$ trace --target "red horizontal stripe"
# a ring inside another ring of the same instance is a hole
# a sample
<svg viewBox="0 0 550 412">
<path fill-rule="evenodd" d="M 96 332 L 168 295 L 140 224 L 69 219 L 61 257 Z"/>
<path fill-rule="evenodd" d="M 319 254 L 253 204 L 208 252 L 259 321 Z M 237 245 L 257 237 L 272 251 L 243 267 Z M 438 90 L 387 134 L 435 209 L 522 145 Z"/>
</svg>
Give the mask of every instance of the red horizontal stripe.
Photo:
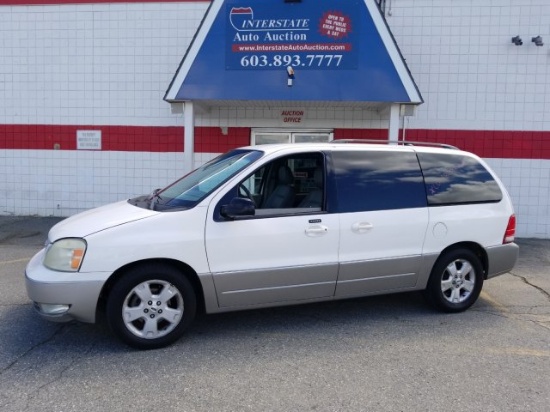
<svg viewBox="0 0 550 412">
<path fill-rule="evenodd" d="M 449 144 L 476 154 L 481 157 L 488 158 L 531 159 L 550 159 L 550 131 L 514 131 L 480 130 L 410 129 L 405 131 L 405 141 Z M 387 129 L 335 129 L 334 134 L 335 139 L 387 139 Z M 403 136 L 402 130 L 399 137 Z"/>
<path fill-rule="evenodd" d="M 488 158 L 538 159 L 550 159 L 550 131 L 479 131 L 457 130 L 407 130 L 405 140 L 418 141 L 423 141 L 426 136 L 429 142 L 435 142 L 449 144 L 474 153 L 481 157 Z"/>
<path fill-rule="evenodd" d="M 76 136 L 77 130 L 102 130 L 102 151 L 140 151 L 163 152 L 174 152 L 183 150 L 183 135 L 182 128 L 176 127 L 147 127 L 125 126 L 93 126 L 85 125 L 77 126 L 55 125 L 0 125 L 0 148 L 11 149 L 38 149 L 51 150 L 57 147 L 62 150 L 76 150 Z"/>
<path fill-rule="evenodd" d="M 76 134 L 78 130 L 101 130 L 102 142 L 102 151 L 183 152 L 183 127 L 134 126 L 48 125 L 0 125 L 0 149 L 51 150 L 57 147 L 61 150 L 76 150 Z M 474 153 L 485 158 L 535 159 L 550 159 L 550 131 L 483 131 L 451 130 L 410 129 L 405 132 L 406 140 L 449 144 Z M 225 135 L 220 127 L 195 127 L 195 152 L 200 153 L 222 153 L 237 147 L 249 145 L 251 132 L 249 127 L 229 127 Z M 335 139 L 387 139 L 387 129 L 334 129 Z"/>
<path fill-rule="evenodd" d="M 5 5 L 19 6 L 26 5 L 50 5 L 73 4 L 86 4 L 109 3 L 149 3 L 186 2 L 209 2 L 212 0 L 142 0 L 138 1 L 126 0 L 0 0 L 0 6 Z"/>
<path fill-rule="evenodd" d="M 0 149 L 52 150 L 56 148 L 60 150 L 77 150 L 76 134 L 78 130 L 101 130 L 101 151 L 132 151 L 155 152 L 183 152 L 184 127 L 111 126 L 100 126 L 80 125 L 76 126 L 60 125 L 0 125 Z M 229 128 L 227 134 L 223 134 L 219 127 L 196 127 L 195 132 L 195 152 L 222 153 L 234 148 L 250 144 L 250 128 Z"/>
</svg>

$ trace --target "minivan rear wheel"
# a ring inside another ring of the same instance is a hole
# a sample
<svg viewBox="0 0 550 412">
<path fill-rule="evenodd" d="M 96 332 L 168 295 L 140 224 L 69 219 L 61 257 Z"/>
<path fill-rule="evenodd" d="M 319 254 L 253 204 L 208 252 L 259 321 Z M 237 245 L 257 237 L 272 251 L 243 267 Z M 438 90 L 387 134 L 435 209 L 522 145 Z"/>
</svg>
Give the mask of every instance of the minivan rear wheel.
<svg viewBox="0 0 550 412">
<path fill-rule="evenodd" d="M 192 286 L 184 275 L 175 268 L 150 264 L 138 267 L 127 273 L 115 283 L 108 297 L 106 309 L 107 319 L 110 328 L 117 337 L 130 346 L 140 349 L 152 349 L 166 346 L 179 339 L 192 322 L 195 316 L 196 308 L 196 297 Z"/>
<path fill-rule="evenodd" d="M 471 251 L 467 249 L 456 249 L 447 252 L 439 258 L 432 270 L 425 294 L 430 303 L 440 310 L 447 312 L 460 312 L 466 310 L 475 303 L 478 298 L 482 288 L 483 282 L 483 268 L 479 258 Z"/>
</svg>

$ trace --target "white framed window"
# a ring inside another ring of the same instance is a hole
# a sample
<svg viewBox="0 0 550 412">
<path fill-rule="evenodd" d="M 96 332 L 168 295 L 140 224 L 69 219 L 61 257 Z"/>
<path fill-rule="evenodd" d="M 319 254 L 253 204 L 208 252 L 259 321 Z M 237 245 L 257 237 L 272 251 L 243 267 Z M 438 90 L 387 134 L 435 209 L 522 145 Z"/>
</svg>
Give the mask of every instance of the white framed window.
<svg viewBox="0 0 550 412">
<path fill-rule="evenodd" d="M 251 144 L 254 145 L 270 144 L 285 143 L 312 143 L 327 142 L 333 140 L 333 134 L 332 130 L 312 130 L 290 131 L 282 130 L 252 129 L 251 138 Z"/>
<path fill-rule="evenodd" d="M 251 142 L 252 145 L 272 144 L 283 143 L 291 143 L 291 132 L 256 132 L 252 131 Z"/>
</svg>

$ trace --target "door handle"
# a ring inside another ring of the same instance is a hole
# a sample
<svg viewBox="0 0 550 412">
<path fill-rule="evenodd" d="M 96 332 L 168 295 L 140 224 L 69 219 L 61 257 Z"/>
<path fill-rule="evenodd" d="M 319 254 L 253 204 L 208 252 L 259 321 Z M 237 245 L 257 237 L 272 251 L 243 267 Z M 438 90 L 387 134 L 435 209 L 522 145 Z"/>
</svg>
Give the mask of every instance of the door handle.
<svg viewBox="0 0 550 412">
<path fill-rule="evenodd" d="M 373 229 L 373 225 L 371 223 L 367 222 L 358 222 L 353 224 L 351 228 L 353 232 L 358 233 L 365 233 Z"/>
<path fill-rule="evenodd" d="M 328 227 L 323 225 L 314 225 L 305 229 L 305 234 L 308 236 L 313 237 L 325 235 L 328 231 Z"/>
</svg>

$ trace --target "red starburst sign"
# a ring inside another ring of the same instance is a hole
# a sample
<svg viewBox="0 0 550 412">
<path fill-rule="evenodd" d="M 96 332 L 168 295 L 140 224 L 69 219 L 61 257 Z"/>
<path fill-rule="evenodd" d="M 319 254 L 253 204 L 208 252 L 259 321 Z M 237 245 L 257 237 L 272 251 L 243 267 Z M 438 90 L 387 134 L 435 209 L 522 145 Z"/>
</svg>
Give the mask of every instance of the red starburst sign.
<svg viewBox="0 0 550 412">
<path fill-rule="evenodd" d="M 346 15 L 340 12 L 336 11 L 331 11 L 323 14 L 319 22 L 319 30 L 322 35 L 336 39 L 341 39 L 347 36 L 352 30 L 351 19 Z"/>
</svg>

